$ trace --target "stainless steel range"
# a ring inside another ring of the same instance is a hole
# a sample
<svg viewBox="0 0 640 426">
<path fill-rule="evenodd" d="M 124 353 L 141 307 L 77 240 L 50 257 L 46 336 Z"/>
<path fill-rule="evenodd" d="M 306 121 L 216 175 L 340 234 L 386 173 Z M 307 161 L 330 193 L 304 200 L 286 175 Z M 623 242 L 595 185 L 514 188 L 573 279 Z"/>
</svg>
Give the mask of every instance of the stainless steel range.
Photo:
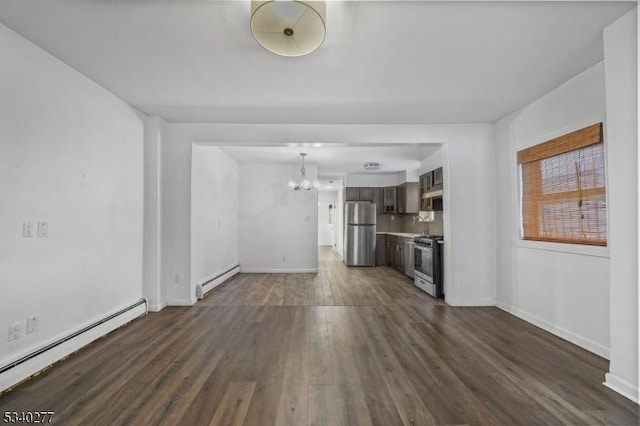
<svg viewBox="0 0 640 426">
<path fill-rule="evenodd" d="M 432 296 L 438 298 L 444 298 L 443 261 L 443 255 L 444 239 L 442 236 L 428 235 L 414 238 L 415 245 L 414 252 L 414 284 L 421 289 Z"/>
</svg>

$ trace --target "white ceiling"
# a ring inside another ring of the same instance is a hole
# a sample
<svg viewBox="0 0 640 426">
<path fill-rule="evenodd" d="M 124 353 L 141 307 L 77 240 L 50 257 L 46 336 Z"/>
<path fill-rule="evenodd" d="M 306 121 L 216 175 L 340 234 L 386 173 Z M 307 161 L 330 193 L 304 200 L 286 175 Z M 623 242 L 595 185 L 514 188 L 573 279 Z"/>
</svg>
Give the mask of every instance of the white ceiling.
<svg viewBox="0 0 640 426">
<path fill-rule="evenodd" d="M 327 4 L 327 34 L 324 44 L 312 54 L 298 58 L 279 57 L 261 48 L 252 37 L 249 27 L 250 1 L 130 0 L 5 0 L 0 2 L 0 21 L 143 111 L 176 122 L 363 124 L 492 122 L 534 100 L 603 58 L 601 29 L 634 6 L 636 2 L 522 2 L 332 1 Z"/>
<path fill-rule="evenodd" d="M 401 144 L 369 146 L 346 146 L 310 144 L 302 144 L 295 146 L 219 146 L 240 164 L 264 163 L 279 164 L 301 165 L 301 152 L 306 152 L 305 165 L 317 165 L 320 177 L 333 177 L 337 179 L 341 176 L 354 173 L 364 174 L 369 173 L 362 168 L 365 162 L 379 162 L 382 168 L 374 174 L 387 174 L 418 169 L 421 161 L 439 149 L 440 145 L 414 144 Z"/>
<path fill-rule="evenodd" d="M 0 21 L 147 114 L 156 115 L 175 122 L 339 124 L 417 124 L 491 122 L 531 102 L 603 58 L 601 29 L 637 4 L 633 2 L 526 2 L 330 1 L 327 5 L 327 36 L 321 48 L 309 55 L 297 58 L 280 57 L 263 49 L 252 37 L 249 25 L 250 1 L 182 0 L 1 0 Z M 260 162 L 298 164 L 300 151 L 308 152 L 308 164 L 317 164 L 322 177 L 361 173 L 364 162 L 377 161 L 384 166 L 378 173 L 389 173 L 413 169 L 438 146 L 336 146 L 317 148 L 312 146 L 232 147 L 223 148 L 240 163 Z"/>
</svg>

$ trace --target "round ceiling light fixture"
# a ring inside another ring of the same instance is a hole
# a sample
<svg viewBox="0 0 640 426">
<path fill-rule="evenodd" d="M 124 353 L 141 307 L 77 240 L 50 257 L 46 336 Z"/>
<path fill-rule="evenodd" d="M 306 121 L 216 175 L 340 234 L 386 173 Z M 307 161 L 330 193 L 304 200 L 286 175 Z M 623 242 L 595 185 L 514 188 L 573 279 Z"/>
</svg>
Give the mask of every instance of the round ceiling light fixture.
<svg viewBox="0 0 640 426">
<path fill-rule="evenodd" d="M 271 0 L 264 1 L 258 0 L 252 0 L 251 11 L 251 30 L 254 37 L 259 44 L 266 49 L 281 56 L 294 57 L 301 56 L 313 52 L 322 44 L 326 33 L 325 21 L 326 15 L 326 6 L 325 1 L 279 0 L 281 1 Z"/>
<path fill-rule="evenodd" d="M 365 170 L 377 170 L 381 169 L 381 164 L 377 162 L 367 162 L 369 163 L 365 163 L 363 166 Z"/>
</svg>

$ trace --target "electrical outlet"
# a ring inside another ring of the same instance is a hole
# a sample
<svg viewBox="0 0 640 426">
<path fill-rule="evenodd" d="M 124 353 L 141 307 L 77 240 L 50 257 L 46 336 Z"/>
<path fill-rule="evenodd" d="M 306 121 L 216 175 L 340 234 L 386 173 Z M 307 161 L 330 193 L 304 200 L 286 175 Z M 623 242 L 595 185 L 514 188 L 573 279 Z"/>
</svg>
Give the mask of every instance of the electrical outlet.
<svg viewBox="0 0 640 426">
<path fill-rule="evenodd" d="M 26 334 L 30 334 L 35 332 L 38 331 L 39 316 L 35 316 L 27 318 L 27 321 Z"/>
<path fill-rule="evenodd" d="M 25 238 L 29 238 L 33 237 L 33 223 L 31 222 L 23 222 L 23 237 Z"/>
<path fill-rule="evenodd" d="M 38 238 L 47 238 L 48 236 L 48 222 L 38 222 L 38 227 L 37 234 Z"/>
<path fill-rule="evenodd" d="M 12 341 L 17 339 L 21 336 L 20 335 L 21 322 L 15 322 L 9 326 L 8 335 L 8 341 Z"/>
</svg>

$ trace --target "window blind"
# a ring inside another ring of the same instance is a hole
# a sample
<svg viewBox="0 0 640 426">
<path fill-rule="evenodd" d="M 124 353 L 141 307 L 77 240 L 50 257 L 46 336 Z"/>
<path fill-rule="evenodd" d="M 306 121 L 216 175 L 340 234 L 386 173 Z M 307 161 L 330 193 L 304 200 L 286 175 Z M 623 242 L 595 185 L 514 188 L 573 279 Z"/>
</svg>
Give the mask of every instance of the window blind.
<svg viewBox="0 0 640 426">
<path fill-rule="evenodd" d="M 518 152 L 522 185 L 522 223 L 524 239 L 580 244 L 607 245 L 607 221 L 604 148 L 602 138 L 602 122 Z"/>
</svg>

